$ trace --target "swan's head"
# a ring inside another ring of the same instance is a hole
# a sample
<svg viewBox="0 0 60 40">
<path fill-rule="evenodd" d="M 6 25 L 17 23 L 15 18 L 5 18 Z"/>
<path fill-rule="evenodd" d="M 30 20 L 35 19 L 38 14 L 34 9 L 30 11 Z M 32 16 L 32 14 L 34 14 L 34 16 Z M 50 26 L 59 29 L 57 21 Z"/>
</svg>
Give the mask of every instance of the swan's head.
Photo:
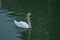
<svg viewBox="0 0 60 40">
<path fill-rule="evenodd" d="M 29 13 L 26 15 L 31 16 L 32 13 Z"/>
</svg>

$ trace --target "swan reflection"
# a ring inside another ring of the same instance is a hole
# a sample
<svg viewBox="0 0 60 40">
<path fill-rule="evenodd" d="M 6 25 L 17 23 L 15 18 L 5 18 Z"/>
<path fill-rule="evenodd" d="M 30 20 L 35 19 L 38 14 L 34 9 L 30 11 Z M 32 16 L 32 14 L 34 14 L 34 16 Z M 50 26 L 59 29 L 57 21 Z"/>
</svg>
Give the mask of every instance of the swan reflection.
<svg viewBox="0 0 60 40">
<path fill-rule="evenodd" d="M 28 31 L 29 29 L 28 28 L 24 28 L 16 27 L 17 31 L 16 34 L 18 35 L 15 37 L 22 39 L 27 40 L 28 35 Z"/>
</svg>

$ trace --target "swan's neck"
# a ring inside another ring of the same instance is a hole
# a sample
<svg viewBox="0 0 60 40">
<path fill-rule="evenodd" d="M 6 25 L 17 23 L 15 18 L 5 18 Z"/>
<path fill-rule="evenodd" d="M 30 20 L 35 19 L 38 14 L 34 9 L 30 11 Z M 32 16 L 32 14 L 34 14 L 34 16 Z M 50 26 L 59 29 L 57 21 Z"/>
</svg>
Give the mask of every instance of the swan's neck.
<svg viewBox="0 0 60 40">
<path fill-rule="evenodd" d="M 30 29 L 31 27 L 30 18 L 28 14 L 27 16 L 28 22 Z"/>
</svg>

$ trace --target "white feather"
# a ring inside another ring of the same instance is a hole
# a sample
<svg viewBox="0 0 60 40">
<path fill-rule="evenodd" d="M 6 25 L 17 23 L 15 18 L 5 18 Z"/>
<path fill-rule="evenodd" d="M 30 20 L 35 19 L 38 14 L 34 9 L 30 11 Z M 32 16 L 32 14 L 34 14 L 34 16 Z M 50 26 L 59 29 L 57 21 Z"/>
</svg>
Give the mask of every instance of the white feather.
<svg viewBox="0 0 60 40">
<path fill-rule="evenodd" d="M 29 17 L 31 15 L 31 13 L 29 13 L 27 14 L 28 24 L 25 22 L 24 21 L 20 21 L 18 22 L 18 21 L 14 20 L 14 23 L 16 24 L 16 26 L 21 27 L 21 28 L 31 28 L 30 17 Z M 29 25 L 28 25 L 29 24 Z"/>
<path fill-rule="evenodd" d="M 15 19 L 14 22 L 16 25 L 17 26 L 23 28 L 29 28 L 29 26 L 26 22 L 22 21 L 17 22 Z"/>
</svg>

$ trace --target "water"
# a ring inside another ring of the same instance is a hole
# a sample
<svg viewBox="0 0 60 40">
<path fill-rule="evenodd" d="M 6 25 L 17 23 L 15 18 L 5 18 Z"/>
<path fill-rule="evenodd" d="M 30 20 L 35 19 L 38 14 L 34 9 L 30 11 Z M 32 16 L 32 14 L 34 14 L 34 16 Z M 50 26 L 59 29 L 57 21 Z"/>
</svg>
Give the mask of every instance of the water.
<svg viewBox="0 0 60 40">
<path fill-rule="evenodd" d="M 8 14 L 15 13 L 10 11 L 9 11 L 2 8 L 1 0 L 0 1 L 0 40 L 25 40 L 23 39 L 24 35 L 24 34 L 27 35 L 28 33 L 27 34 L 28 30 L 29 29 L 20 28 L 16 27 L 16 26 L 13 21 L 15 19 L 13 18 L 17 18 L 16 17 L 12 15 L 12 17 Z M 28 36 L 26 36 L 26 37 L 27 37 Z"/>
<path fill-rule="evenodd" d="M 1 0 L 0 1 L 0 10 L 2 5 L 1 3 Z"/>
<path fill-rule="evenodd" d="M 20 33 L 24 33 L 24 32 L 28 30 L 26 29 L 24 29 L 16 27 L 16 26 L 13 21 L 13 19 L 14 18 L 9 18 L 11 17 L 7 16 L 7 13 L 3 13 L 5 12 L 1 13 L 0 14 L 0 40 L 23 40 L 22 37 L 23 39 L 23 34 Z M 10 21 L 11 19 L 12 21 Z M 9 21 L 8 22 L 8 20 L 9 20 Z M 27 33 L 26 32 L 26 34 L 27 34 Z M 20 37 L 21 37 L 21 38 L 20 39 Z"/>
<path fill-rule="evenodd" d="M 2 5 L 0 5 L 1 8 L 0 13 L 0 33 L 1 37 L 0 35 L 0 40 L 27 40 L 28 38 L 28 29 L 24 29 L 16 27 L 16 26 L 13 21 L 13 19 L 17 18 L 18 20 L 22 19 L 20 18 L 23 14 L 23 17 L 25 17 L 27 13 L 31 12 L 32 14 L 31 20 L 32 26 L 31 34 L 30 37 L 31 37 L 30 40 L 48 40 L 49 38 L 49 32 L 50 34 L 49 29 L 47 26 L 47 7 L 42 7 L 44 6 L 41 4 L 40 5 L 40 1 L 41 0 L 37 1 L 28 0 L 30 1 L 25 0 L 27 1 L 18 0 L 20 1 L 16 0 L 7 0 L 5 1 L 3 0 Z M 41 3 L 42 3 L 46 6 L 46 5 L 42 0 Z M 0 1 L 0 3 L 1 3 L 1 2 Z M 46 1 L 46 3 L 47 3 L 47 2 Z"/>
</svg>

